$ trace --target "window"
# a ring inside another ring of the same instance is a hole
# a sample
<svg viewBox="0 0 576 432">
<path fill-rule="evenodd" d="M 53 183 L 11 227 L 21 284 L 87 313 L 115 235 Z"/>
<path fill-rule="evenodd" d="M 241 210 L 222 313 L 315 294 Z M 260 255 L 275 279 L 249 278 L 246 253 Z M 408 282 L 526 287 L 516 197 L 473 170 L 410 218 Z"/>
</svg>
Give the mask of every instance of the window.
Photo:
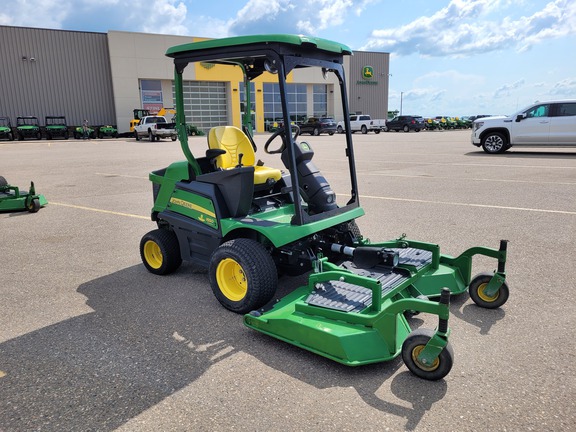
<svg viewBox="0 0 576 432">
<path fill-rule="evenodd" d="M 226 93 L 226 83 L 222 82 L 194 81 L 183 81 L 184 108 L 187 124 L 191 124 L 196 126 L 203 131 L 208 131 L 211 127 L 229 124 L 228 107 Z"/>
<path fill-rule="evenodd" d="M 328 115 L 327 108 L 327 85 L 323 84 L 317 84 L 313 86 L 313 104 L 314 116 L 319 117 L 324 117 Z"/>
<path fill-rule="evenodd" d="M 557 106 L 557 116 L 575 116 L 576 114 L 576 103 L 559 103 Z"/>
<path fill-rule="evenodd" d="M 288 106 L 291 120 L 297 122 L 305 121 L 307 117 L 307 101 L 306 84 L 286 84 Z M 264 117 L 266 125 L 272 124 L 281 120 L 283 115 L 282 110 L 279 86 L 277 83 L 263 83 L 264 99 Z"/>
<path fill-rule="evenodd" d="M 527 118 L 540 117 L 548 117 L 549 109 L 549 104 L 542 104 L 544 105 L 539 105 L 532 108 L 526 112 L 526 116 Z"/>
</svg>

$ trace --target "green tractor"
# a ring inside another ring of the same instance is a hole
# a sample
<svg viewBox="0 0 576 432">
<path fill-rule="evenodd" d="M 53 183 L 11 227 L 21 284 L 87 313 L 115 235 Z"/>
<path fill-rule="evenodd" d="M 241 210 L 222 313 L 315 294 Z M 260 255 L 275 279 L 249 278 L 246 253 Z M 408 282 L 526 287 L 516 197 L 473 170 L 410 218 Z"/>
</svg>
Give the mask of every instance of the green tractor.
<svg viewBox="0 0 576 432">
<path fill-rule="evenodd" d="M 101 139 L 105 137 L 109 137 L 116 138 L 118 137 L 118 131 L 116 127 L 112 125 L 103 125 L 98 128 L 97 136 Z"/>
<path fill-rule="evenodd" d="M 45 134 L 47 139 L 50 140 L 54 138 L 62 138 L 67 140 L 69 137 L 69 133 L 65 116 L 45 116 Z"/>
<path fill-rule="evenodd" d="M 25 138 L 42 139 L 42 136 L 39 123 L 38 118 L 33 116 L 18 116 L 17 119 L 16 130 L 17 136 L 20 141 L 24 140 Z"/>
<path fill-rule="evenodd" d="M 38 212 L 41 208 L 47 204 L 46 198 L 40 194 L 36 194 L 34 183 L 32 181 L 28 192 L 20 192 L 20 189 L 16 186 L 10 185 L 4 177 L 0 176 L 0 212 L 6 212 L 27 210 L 32 213 Z"/>
<path fill-rule="evenodd" d="M 7 139 L 13 142 L 14 138 L 14 134 L 12 130 L 11 122 L 9 117 L 0 117 L 0 139 Z"/>
<path fill-rule="evenodd" d="M 508 287 L 505 280 L 506 241 L 500 241 L 500 248 L 472 247 L 456 257 L 441 254 L 439 245 L 408 239 L 403 235 L 396 239 L 373 243 L 362 236 L 355 220 L 364 214 L 359 199 L 344 72 L 344 57 L 353 54 L 348 46 L 318 38 L 292 35 L 257 35 L 202 41 L 171 47 L 165 54 L 175 62 L 176 127 L 185 159 L 150 173 L 154 203 L 150 216 L 158 227 L 142 236 L 139 253 L 147 270 L 156 275 L 167 275 L 177 270 L 184 260 L 207 268 L 209 281 L 215 297 L 226 309 L 244 315 L 244 324 L 250 328 L 347 365 L 354 366 L 390 360 L 401 355 L 406 365 L 416 375 L 427 380 L 439 380 L 449 373 L 453 362 L 453 351 L 448 339 L 450 332 L 448 324 L 450 295 L 467 291 L 479 306 L 496 309 L 508 299 Z M 242 129 L 234 126 L 216 126 L 208 132 L 208 147 L 202 157 L 195 157 L 189 148 L 185 121 L 183 72 L 192 62 L 207 62 L 241 69 L 244 75 L 246 105 L 250 106 L 250 82 L 266 72 L 276 75 L 280 91 L 284 126 L 269 136 L 263 150 L 281 161 L 283 169 L 267 166 L 255 157 L 256 145 L 251 135 L 251 115 L 244 116 Z M 346 126 L 345 144 L 341 156 L 348 171 L 351 195 L 339 203 L 335 192 L 313 162 L 314 152 L 311 144 L 298 140 L 299 127 L 290 123 L 291 114 L 287 94 L 287 75 L 298 68 L 317 68 L 321 74 L 335 76 Z M 275 302 L 279 274 L 300 275 L 308 273 L 308 282 Z M 471 277 L 472 257 L 479 254 L 498 260 L 498 271 Z M 406 316 L 421 312 L 438 316 L 437 328 L 412 330 Z"/>
</svg>

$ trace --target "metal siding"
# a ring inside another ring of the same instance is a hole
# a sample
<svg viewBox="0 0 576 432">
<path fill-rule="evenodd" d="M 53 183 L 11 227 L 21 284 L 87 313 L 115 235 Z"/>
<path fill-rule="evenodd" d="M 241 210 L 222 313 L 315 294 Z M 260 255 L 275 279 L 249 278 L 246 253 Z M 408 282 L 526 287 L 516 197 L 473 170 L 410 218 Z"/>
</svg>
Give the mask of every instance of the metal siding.
<svg viewBox="0 0 576 432">
<path fill-rule="evenodd" d="M 354 55 L 351 57 L 350 68 L 348 73 L 349 93 L 349 109 L 351 113 L 357 112 L 370 115 L 375 119 L 386 119 L 388 110 L 389 58 L 389 53 L 372 52 L 354 51 Z M 374 70 L 374 76 L 371 81 L 379 83 L 376 85 L 356 84 L 363 81 L 362 74 L 362 68 L 365 66 L 372 66 Z"/>
<path fill-rule="evenodd" d="M 91 125 L 114 124 L 116 120 L 114 105 L 107 34 L 0 26 L 0 51 L 1 65 L 0 94 L 0 116 L 9 116 L 14 124 L 17 116 L 30 115 L 38 117 L 40 124 L 44 125 L 44 117 L 52 115 L 65 115 L 69 125 L 80 125 L 85 117 Z M 23 61 L 22 56 L 26 56 L 27 60 Z M 35 61 L 29 61 L 33 57 Z"/>
</svg>

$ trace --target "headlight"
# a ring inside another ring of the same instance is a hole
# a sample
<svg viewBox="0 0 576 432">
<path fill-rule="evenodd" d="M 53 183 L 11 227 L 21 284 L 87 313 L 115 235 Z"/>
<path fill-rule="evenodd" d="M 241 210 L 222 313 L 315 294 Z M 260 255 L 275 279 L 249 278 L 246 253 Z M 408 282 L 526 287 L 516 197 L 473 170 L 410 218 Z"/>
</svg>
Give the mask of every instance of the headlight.
<svg viewBox="0 0 576 432">
<path fill-rule="evenodd" d="M 475 131 L 481 128 L 484 124 L 484 122 L 474 122 L 474 131 Z"/>
</svg>

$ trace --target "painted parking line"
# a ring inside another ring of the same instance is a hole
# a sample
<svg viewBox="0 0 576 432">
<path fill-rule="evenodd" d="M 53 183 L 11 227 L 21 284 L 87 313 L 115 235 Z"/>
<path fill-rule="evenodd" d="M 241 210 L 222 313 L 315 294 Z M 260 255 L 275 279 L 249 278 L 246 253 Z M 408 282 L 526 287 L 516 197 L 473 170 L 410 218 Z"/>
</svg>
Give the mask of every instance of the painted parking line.
<svg viewBox="0 0 576 432">
<path fill-rule="evenodd" d="M 387 197 L 364 195 L 360 195 L 360 198 L 369 199 L 395 201 L 431 204 L 435 204 L 457 206 L 497 209 L 517 211 L 542 213 L 555 214 L 576 215 L 576 211 L 567 211 L 559 210 L 541 209 L 492 205 L 468 203 L 449 202 L 402 198 Z M 347 194 L 337 194 L 338 196 L 349 197 Z"/>
<path fill-rule="evenodd" d="M 115 215 L 134 218 L 141 219 L 150 220 L 150 216 L 145 216 L 113 211 L 95 208 L 64 203 L 54 202 L 50 201 L 48 205 L 52 205 L 65 207 L 83 210 L 96 212 Z"/>
<path fill-rule="evenodd" d="M 100 173 L 96 172 L 95 175 L 107 177 L 114 177 L 131 178 L 138 179 L 149 180 L 149 177 L 129 175 L 124 174 L 106 173 Z"/>
<path fill-rule="evenodd" d="M 409 175 L 393 174 L 377 172 L 358 172 L 358 177 L 367 176 L 377 176 L 390 177 L 409 178 L 432 179 L 467 181 L 480 182 L 516 183 L 521 184 L 540 184 L 563 185 L 569 185 L 576 186 L 576 182 L 541 181 L 523 180 L 499 179 L 480 178 L 462 177 L 454 177 L 427 175 Z"/>
</svg>

